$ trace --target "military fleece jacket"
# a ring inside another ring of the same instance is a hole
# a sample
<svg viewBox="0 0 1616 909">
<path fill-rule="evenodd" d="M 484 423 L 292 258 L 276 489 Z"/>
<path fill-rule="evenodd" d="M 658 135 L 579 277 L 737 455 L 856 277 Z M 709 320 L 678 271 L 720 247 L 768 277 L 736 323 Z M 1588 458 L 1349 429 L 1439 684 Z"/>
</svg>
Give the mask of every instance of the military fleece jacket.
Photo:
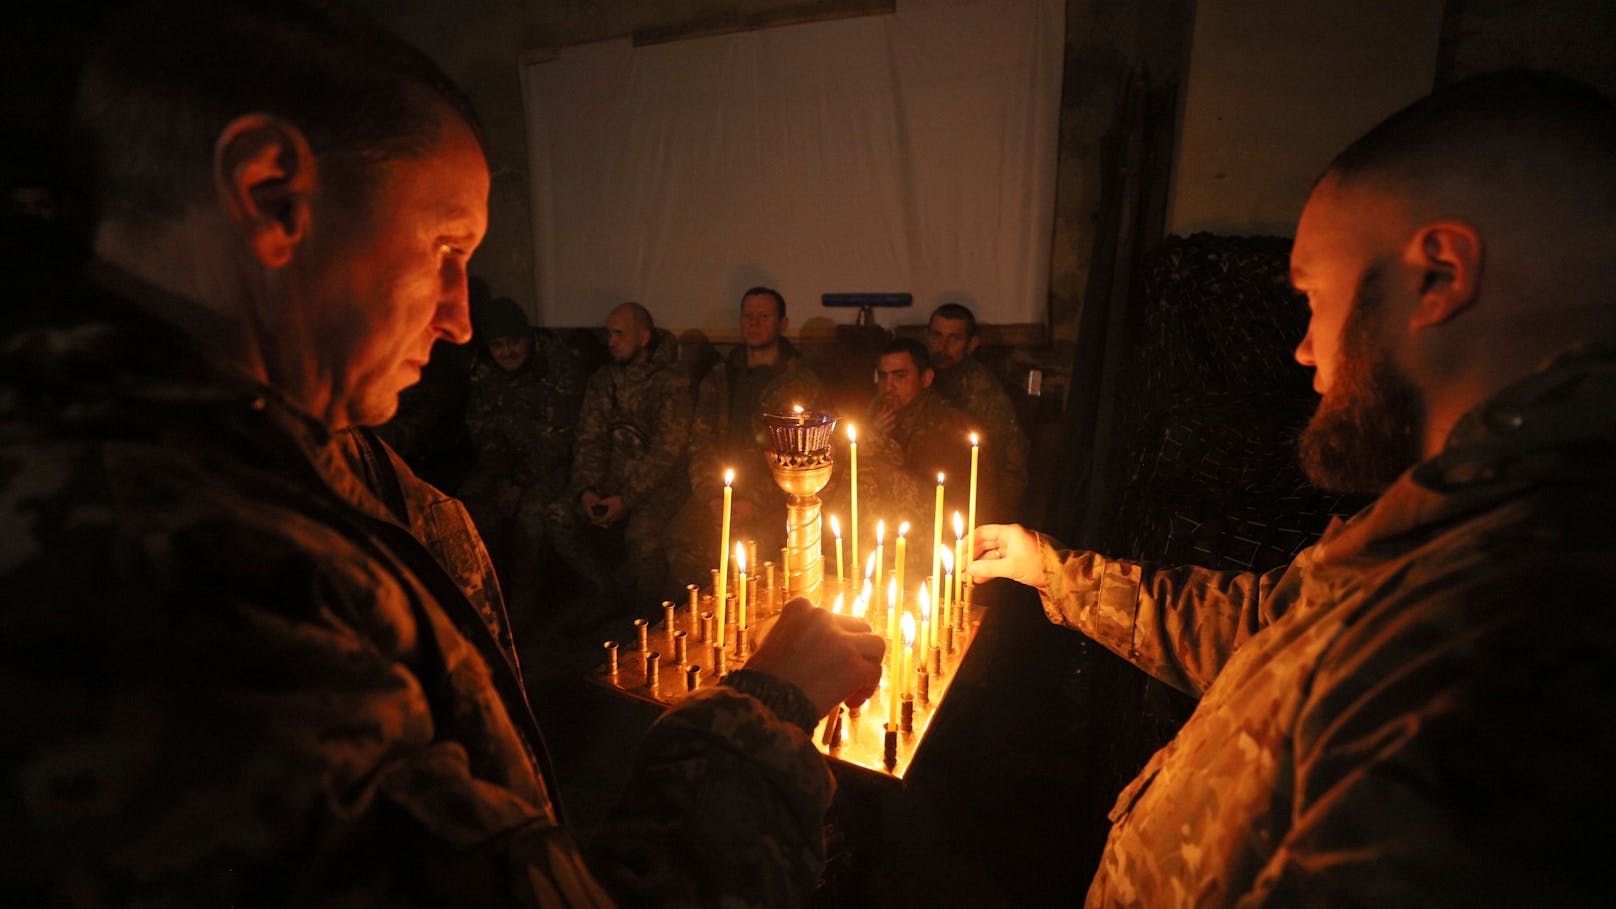
<svg viewBox="0 0 1616 909">
<path fill-rule="evenodd" d="M 822 865 L 821 823 L 834 784 L 802 727 L 814 719 L 801 691 L 744 672 L 736 685 L 693 697 L 663 717 L 644 740 L 626 793 L 585 860 L 544 782 L 545 755 L 506 639 L 497 588 L 462 511 L 406 474 L 397 478 L 405 494 L 389 508 L 359 454 L 272 390 L 214 360 L 190 336 L 210 333 L 208 312 L 155 294 L 103 268 L 100 283 L 15 306 L 0 344 L 0 475 L 7 528 L 0 551 L 0 664 L 7 745 L 0 752 L 0 885 L 10 905 L 341 906 L 784 905 L 804 902 Z M 402 472 L 403 463 L 382 450 L 368 465 Z M 183 314 L 187 336 L 168 327 Z"/>
<path fill-rule="evenodd" d="M 1258 576 L 1197 569 L 1154 570 L 1060 547 L 1042 539 L 1049 618 L 1078 629 L 1157 677 L 1201 698 L 1190 721 L 1121 794 L 1088 906 L 1607 906 L 1615 881 L 1609 855 L 1616 833 L 1616 519 L 1616 355 L 1568 354 L 1469 413 L 1452 431 L 1441 454 L 1407 472 L 1364 512 L 1336 525 L 1289 566 Z"/>
</svg>

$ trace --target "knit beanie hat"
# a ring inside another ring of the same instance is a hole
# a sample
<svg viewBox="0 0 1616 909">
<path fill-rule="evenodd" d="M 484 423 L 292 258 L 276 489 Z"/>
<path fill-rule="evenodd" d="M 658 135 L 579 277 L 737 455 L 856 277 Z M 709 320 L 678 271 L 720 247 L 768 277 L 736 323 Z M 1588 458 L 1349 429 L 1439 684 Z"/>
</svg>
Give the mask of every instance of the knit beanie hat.
<svg viewBox="0 0 1616 909">
<path fill-rule="evenodd" d="M 500 338 L 524 335 L 530 331 L 530 324 L 525 312 L 515 301 L 507 297 L 493 298 L 485 305 L 475 326 L 479 339 L 485 343 Z"/>
</svg>

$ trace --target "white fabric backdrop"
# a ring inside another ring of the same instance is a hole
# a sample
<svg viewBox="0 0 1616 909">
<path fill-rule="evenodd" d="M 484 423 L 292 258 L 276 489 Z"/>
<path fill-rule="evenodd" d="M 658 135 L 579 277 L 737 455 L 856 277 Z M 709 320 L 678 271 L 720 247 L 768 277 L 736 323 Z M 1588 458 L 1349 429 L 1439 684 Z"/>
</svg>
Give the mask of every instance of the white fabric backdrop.
<svg viewBox="0 0 1616 909">
<path fill-rule="evenodd" d="M 850 323 L 854 311 L 820 307 L 819 295 L 828 292 L 909 292 L 914 309 L 876 313 L 883 324 L 918 323 L 943 299 L 963 300 L 987 323 L 1045 322 L 1064 22 L 1062 0 L 901 0 L 893 14 L 791 26 L 635 48 L 627 39 L 566 48 L 557 58 L 522 67 L 533 179 L 539 320 L 557 326 L 599 325 L 610 307 L 629 298 L 645 303 L 665 328 L 700 328 L 715 340 L 735 340 L 739 294 L 756 283 L 776 286 L 787 298 L 793 331 L 817 316 Z"/>
</svg>

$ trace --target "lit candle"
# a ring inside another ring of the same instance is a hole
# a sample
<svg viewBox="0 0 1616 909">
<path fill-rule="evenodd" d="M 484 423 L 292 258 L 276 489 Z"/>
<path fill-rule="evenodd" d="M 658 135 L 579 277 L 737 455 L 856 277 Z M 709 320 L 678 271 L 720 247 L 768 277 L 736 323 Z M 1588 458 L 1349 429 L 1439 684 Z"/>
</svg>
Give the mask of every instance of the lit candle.
<svg viewBox="0 0 1616 909">
<path fill-rule="evenodd" d="M 932 551 L 931 590 L 940 594 L 941 569 L 940 552 L 942 548 L 942 526 L 944 518 L 944 474 L 939 472 L 935 499 L 934 522 L 934 535 Z M 928 645 L 936 641 L 927 641 Z"/>
<path fill-rule="evenodd" d="M 971 460 L 968 502 L 967 533 L 973 535 L 976 524 L 976 510 L 978 479 L 979 445 L 979 437 L 974 431 L 970 434 L 971 452 Z"/>
<path fill-rule="evenodd" d="M 907 697 L 911 692 L 913 669 L 913 657 L 912 650 L 916 637 L 916 629 L 912 614 L 905 612 L 901 618 L 902 638 L 903 642 L 901 676 L 902 680 L 901 693 Z"/>
<path fill-rule="evenodd" d="M 898 596 L 898 608 L 902 608 L 905 596 L 905 590 L 904 586 L 906 561 L 906 535 L 910 526 L 908 522 L 904 522 L 899 526 L 895 554 L 894 574 L 897 586 Z"/>
<path fill-rule="evenodd" d="M 888 647 L 891 657 L 888 673 L 889 679 L 889 728 L 896 731 L 898 722 L 898 709 L 902 686 L 901 665 L 901 642 L 899 638 L 899 624 L 896 604 L 898 595 L 895 576 L 888 586 L 888 624 L 887 633 Z"/>
<path fill-rule="evenodd" d="M 720 558 L 720 562 L 715 593 L 717 614 L 716 633 L 716 642 L 719 646 L 723 645 L 727 603 L 728 564 L 731 517 L 733 469 L 726 469 L 724 477 L 724 482 Z"/>
<path fill-rule="evenodd" d="M 736 560 L 738 575 L 736 621 L 738 628 L 745 628 L 748 623 L 746 618 L 748 585 L 747 581 L 746 554 L 745 546 L 737 542 L 736 553 Z"/>
<path fill-rule="evenodd" d="M 866 578 L 861 593 L 855 598 L 852 609 L 852 615 L 856 618 L 862 619 L 866 617 L 869 601 L 872 595 L 872 591 L 871 582 Z"/>
<path fill-rule="evenodd" d="M 968 563 L 965 547 L 965 534 L 964 521 L 960 513 L 956 510 L 953 517 L 953 523 L 956 537 L 955 548 L 955 563 L 958 569 L 955 579 L 954 600 L 956 607 L 962 606 L 964 602 L 963 587 L 966 567 Z"/>
<path fill-rule="evenodd" d="M 832 613 L 838 615 L 842 612 L 844 601 L 844 594 L 839 591 L 833 605 Z"/>
<path fill-rule="evenodd" d="M 859 551 L 858 488 L 858 451 L 855 426 L 851 422 L 847 426 L 847 436 L 849 441 L 850 469 L 850 529 L 851 562 L 856 567 L 859 563 Z"/>
<path fill-rule="evenodd" d="M 919 639 L 920 645 L 923 651 L 933 645 L 931 631 L 932 627 L 930 593 L 927 583 L 924 579 L 919 586 L 918 599 L 921 618 Z"/>
<path fill-rule="evenodd" d="M 876 547 L 874 553 L 874 571 L 873 578 L 875 588 L 878 592 L 882 588 L 885 568 L 884 563 L 884 520 L 878 520 L 876 527 Z"/>
<path fill-rule="evenodd" d="M 835 543 L 835 553 L 836 559 L 838 591 L 842 590 L 845 584 L 845 579 L 843 559 L 843 544 L 841 531 L 838 519 L 835 515 L 831 515 L 829 519 Z"/>
<path fill-rule="evenodd" d="M 954 563 L 952 555 L 946 546 L 940 546 L 940 555 L 942 562 L 944 574 L 944 585 L 939 589 L 942 596 L 941 608 L 938 615 L 938 628 L 951 627 L 952 610 L 953 568 Z M 941 632 L 937 631 L 935 636 L 942 637 Z"/>
</svg>

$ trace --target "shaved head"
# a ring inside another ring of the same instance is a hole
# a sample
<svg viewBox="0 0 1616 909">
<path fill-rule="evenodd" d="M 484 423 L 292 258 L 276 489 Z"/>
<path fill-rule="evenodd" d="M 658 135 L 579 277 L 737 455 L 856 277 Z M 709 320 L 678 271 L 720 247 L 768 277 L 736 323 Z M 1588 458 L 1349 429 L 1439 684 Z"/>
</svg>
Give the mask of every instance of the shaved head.
<svg viewBox="0 0 1616 909">
<path fill-rule="evenodd" d="M 1453 218 L 1475 226 L 1489 248 L 1489 259 L 1506 259 L 1513 278 L 1541 298 L 1567 299 L 1567 294 L 1609 299 L 1616 297 L 1616 256 L 1611 256 L 1608 236 L 1616 211 L 1616 104 L 1591 86 L 1554 74 L 1518 71 L 1478 76 L 1444 88 L 1394 114 L 1341 153 L 1320 180 L 1346 192 L 1361 190 L 1399 198 L 1411 223 Z"/>
</svg>

